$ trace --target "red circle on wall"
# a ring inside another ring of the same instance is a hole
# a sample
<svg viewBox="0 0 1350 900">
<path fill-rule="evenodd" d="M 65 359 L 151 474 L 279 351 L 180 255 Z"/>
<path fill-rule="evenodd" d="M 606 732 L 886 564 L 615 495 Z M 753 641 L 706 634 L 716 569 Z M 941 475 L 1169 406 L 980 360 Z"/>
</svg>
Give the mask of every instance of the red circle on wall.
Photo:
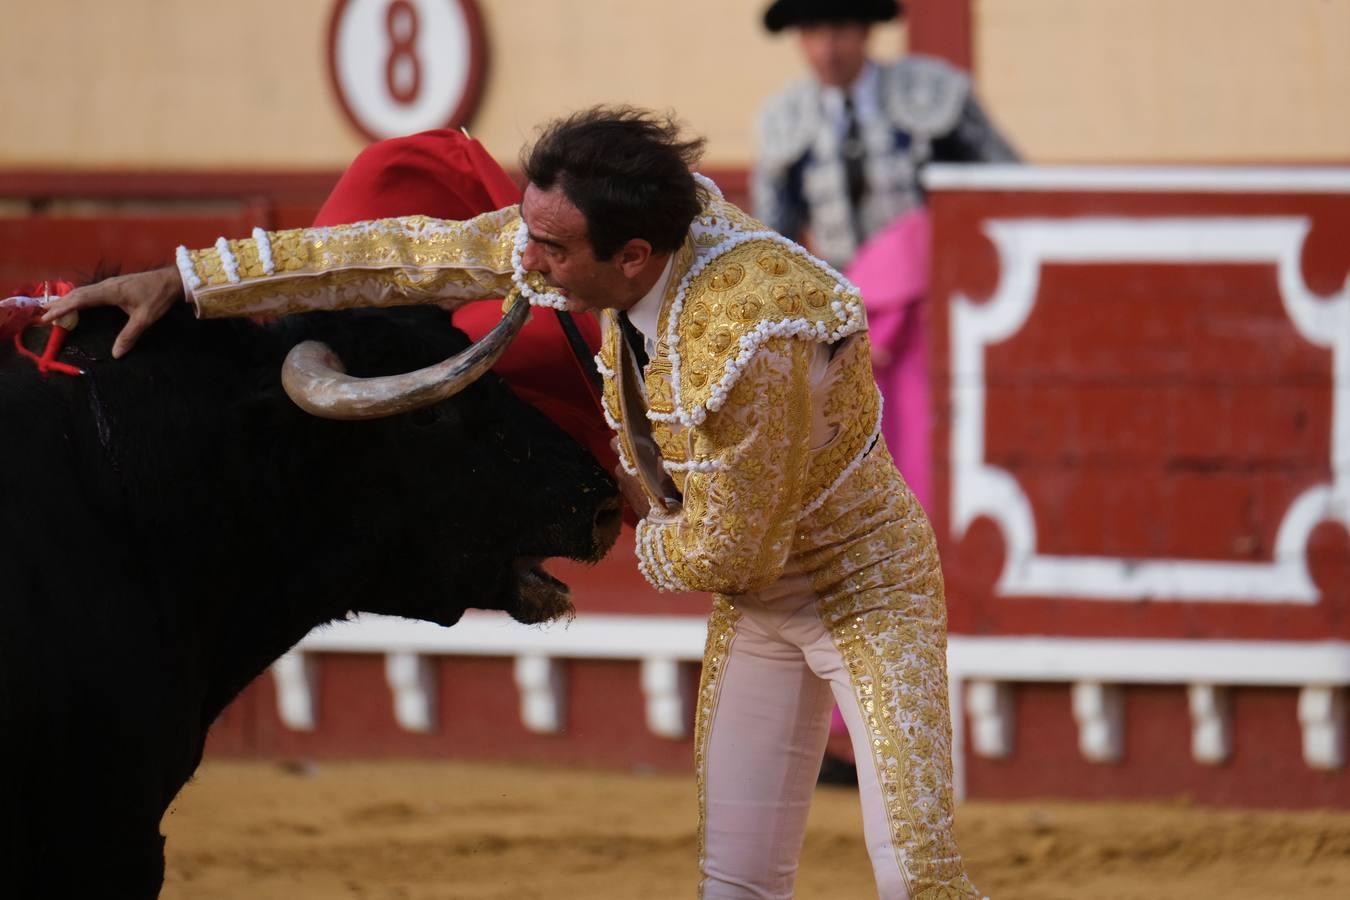
<svg viewBox="0 0 1350 900">
<path fill-rule="evenodd" d="M 487 68 L 487 47 L 478 8 L 474 0 L 337 0 L 330 22 L 327 60 L 331 84 L 343 112 L 356 129 L 372 141 L 431 129 L 462 126 L 470 120 L 479 99 Z"/>
</svg>

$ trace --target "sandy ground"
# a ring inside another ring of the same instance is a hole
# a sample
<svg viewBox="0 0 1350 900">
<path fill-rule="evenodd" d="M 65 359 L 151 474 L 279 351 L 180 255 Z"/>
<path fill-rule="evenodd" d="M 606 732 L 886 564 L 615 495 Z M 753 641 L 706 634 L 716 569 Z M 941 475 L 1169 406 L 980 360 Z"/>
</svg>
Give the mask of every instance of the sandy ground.
<svg viewBox="0 0 1350 900">
<path fill-rule="evenodd" d="M 166 817 L 168 900 L 311 900 L 339 898 L 437 898 L 510 900 L 596 898 L 690 899 L 695 895 L 696 813 L 692 778 L 449 763 L 322 764 L 298 769 L 273 764 L 216 762 L 205 765 Z M 1200 810 L 1183 806 L 1120 804 L 969 804 L 958 810 L 958 834 L 971 874 L 983 891 L 1003 900 L 1222 898 L 1350 898 L 1350 813 L 1279 813 Z M 821 787 L 815 800 L 797 887 L 801 900 L 874 897 L 854 792 Z"/>
</svg>

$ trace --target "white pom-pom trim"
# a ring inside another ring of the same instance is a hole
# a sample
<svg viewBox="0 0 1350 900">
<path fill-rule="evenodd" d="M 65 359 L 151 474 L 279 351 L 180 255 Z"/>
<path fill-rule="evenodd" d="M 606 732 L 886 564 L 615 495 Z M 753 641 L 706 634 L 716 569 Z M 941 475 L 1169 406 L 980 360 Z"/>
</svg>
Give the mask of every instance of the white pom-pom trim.
<svg viewBox="0 0 1350 900">
<path fill-rule="evenodd" d="M 522 220 L 515 239 L 512 256 L 512 264 L 513 268 L 512 281 L 522 295 L 526 297 L 531 306 L 542 307 L 565 311 L 569 308 L 568 300 L 561 295 L 553 292 L 541 293 L 534 291 L 525 281 L 526 272 L 523 266 L 523 254 L 529 241 L 528 226 Z"/>
<path fill-rule="evenodd" d="M 635 465 L 626 456 L 623 442 L 619 441 L 617 446 L 620 466 L 629 475 L 636 477 L 639 473 Z M 605 404 L 601 402 L 602 413 L 608 426 L 617 434 L 622 431 L 622 425 L 614 418 Z"/>
<path fill-rule="evenodd" d="M 260 261 L 265 274 L 270 275 L 275 274 L 275 266 L 270 241 L 266 231 L 260 227 L 254 227 L 251 235 L 255 242 Z"/>
<path fill-rule="evenodd" d="M 182 245 L 177 247 L 175 257 L 180 276 L 189 293 L 196 292 L 202 285 L 202 280 L 197 274 L 193 265 L 186 246 Z"/>
<path fill-rule="evenodd" d="M 651 421 L 678 422 L 686 427 L 702 425 L 708 414 L 721 408 L 733 386 L 763 344 L 776 337 L 799 337 L 831 344 L 866 327 L 861 295 L 852 283 L 803 248 L 775 232 L 755 231 L 733 234 L 710 255 L 697 260 L 681 280 L 668 316 L 667 341 L 672 368 L 671 376 L 674 408 L 671 413 L 647 413 Z M 713 386 L 708 403 L 685 409 L 681 395 L 678 323 L 689 287 L 707 266 L 736 247 L 753 240 L 765 240 L 777 243 L 836 277 L 835 295 L 830 308 L 844 323 L 830 331 L 824 323 L 803 318 L 771 322 L 763 321 L 740 338 L 740 350 L 735 358 L 727 361 L 723 377 Z"/>
<path fill-rule="evenodd" d="M 644 533 L 645 519 L 638 523 L 636 531 L 635 550 L 639 571 L 647 582 L 655 589 L 661 590 L 662 586 L 648 562 L 644 540 Z"/>
<path fill-rule="evenodd" d="M 716 183 L 710 178 L 700 173 L 692 173 L 695 182 L 716 198 L 720 200 L 724 198 L 722 192 Z"/>
<path fill-rule="evenodd" d="M 687 472 L 709 473 L 722 470 L 727 466 L 724 460 L 713 459 L 697 461 L 691 460 L 684 463 L 663 461 L 663 466 L 668 473 Z"/>
<path fill-rule="evenodd" d="M 636 531 L 635 549 L 638 559 L 640 571 L 650 584 L 659 590 L 673 592 L 686 592 L 690 589 L 675 575 L 674 570 L 665 552 L 663 537 L 663 525 L 654 524 L 645 518 L 638 523 Z"/>
<path fill-rule="evenodd" d="M 231 250 L 227 239 L 222 236 L 217 239 L 215 247 L 225 274 L 230 283 L 240 283 L 237 261 Z"/>
<path fill-rule="evenodd" d="M 602 355 L 598 353 L 594 355 L 594 360 L 598 373 L 605 378 L 613 380 L 616 376 L 615 371 L 607 366 L 603 360 Z"/>
<path fill-rule="evenodd" d="M 654 545 L 658 564 L 667 590 L 675 592 L 687 590 L 686 585 L 677 577 L 673 566 L 667 556 L 664 544 L 664 529 L 660 527 L 652 527 L 648 529 L 649 539 Z"/>
</svg>

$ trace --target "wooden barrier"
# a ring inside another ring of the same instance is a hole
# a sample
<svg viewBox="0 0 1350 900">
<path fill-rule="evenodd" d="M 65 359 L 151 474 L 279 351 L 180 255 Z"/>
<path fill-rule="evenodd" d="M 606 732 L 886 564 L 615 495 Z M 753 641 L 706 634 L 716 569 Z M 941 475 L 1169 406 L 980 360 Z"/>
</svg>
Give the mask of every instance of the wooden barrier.
<svg viewBox="0 0 1350 900">
<path fill-rule="evenodd" d="M 936 249 L 929 309 L 937 496 L 932 513 L 944 554 L 952 633 L 949 656 L 959 785 L 969 797 L 1190 797 L 1204 802 L 1276 806 L 1350 805 L 1345 738 L 1346 689 L 1350 686 L 1350 350 L 1350 170 L 934 168 L 929 174 Z M 690 699 L 698 673 L 707 598 L 657 596 L 636 575 L 628 532 L 601 566 L 555 565 L 575 591 L 579 613 L 572 624 L 531 630 L 475 613 L 453 629 L 376 619 L 317 631 L 227 711 L 212 733 L 213 754 L 279 756 L 443 755 L 626 767 L 688 768 L 692 760 Z M 100 256 L 133 268 L 165 261 L 173 244 L 305 223 L 322 199 L 237 175 L 221 182 L 34 180 L 0 175 L 0 198 L 30 184 L 33 215 L 0 220 L 0 277 L 17 280 L 89 271 Z M 731 196 L 744 196 L 744 173 L 714 173 Z"/>
</svg>

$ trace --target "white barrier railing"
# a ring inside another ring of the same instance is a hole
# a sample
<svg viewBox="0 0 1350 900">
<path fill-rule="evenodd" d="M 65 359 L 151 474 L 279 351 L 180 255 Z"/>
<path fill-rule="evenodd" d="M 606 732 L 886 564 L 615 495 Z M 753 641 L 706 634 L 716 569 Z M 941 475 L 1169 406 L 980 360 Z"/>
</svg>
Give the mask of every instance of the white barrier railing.
<svg viewBox="0 0 1350 900">
<path fill-rule="evenodd" d="M 1228 688 L 1240 686 L 1299 687 L 1298 715 L 1307 765 L 1332 770 L 1345 765 L 1346 686 L 1350 686 L 1350 641 L 1290 642 L 952 636 L 948 648 L 956 787 L 962 795 L 967 714 L 973 753 L 995 758 L 1010 755 L 1016 726 L 1010 686 L 1013 682 L 1069 682 L 1081 753 L 1090 760 L 1105 762 L 1120 758 L 1125 724 L 1120 686 L 1130 684 L 1186 685 L 1192 720 L 1192 754 L 1197 761 L 1217 765 L 1231 754 Z M 564 658 L 638 661 L 648 729 L 671 740 L 688 737 L 693 703 L 679 668 L 702 660 L 706 621 L 697 617 L 587 614 L 547 627 L 523 627 L 501 614 L 471 613 L 453 628 L 372 615 L 317 629 L 273 667 L 281 719 L 290 728 L 309 731 L 317 727 L 314 653 L 385 653 L 386 673 L 399 726 L 414 732 L 435 730 L 436 686 L 428 656 L 511 656 L 524 725 L 537 732 L 558 733 L 564 728 L 566 701 Z"/>
</svg>

